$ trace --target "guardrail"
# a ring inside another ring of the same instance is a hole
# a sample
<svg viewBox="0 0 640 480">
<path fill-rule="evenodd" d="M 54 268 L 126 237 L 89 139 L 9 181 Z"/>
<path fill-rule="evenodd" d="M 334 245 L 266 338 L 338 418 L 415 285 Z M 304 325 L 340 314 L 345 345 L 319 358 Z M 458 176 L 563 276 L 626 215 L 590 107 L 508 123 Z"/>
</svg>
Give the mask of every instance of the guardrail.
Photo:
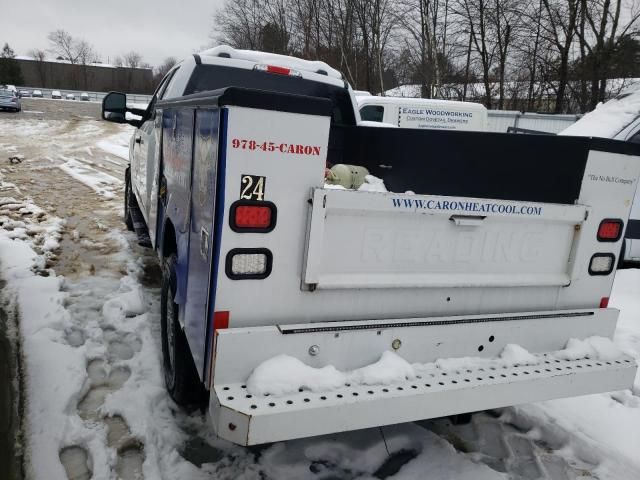
<svg viewBox="0 0 640 480">
<path fill-rule="evenodd" d="M 58 89 L 52 89 L 35 87 L 19 86 L 15 86 L 18 91 L 26 90 L 32 92 L 39 89 L 42 93 L 44 98 L 51 98 L 51 91 L 59 91 L 63 98 L 70 93 L 74 95 L 76 100 L 80 100 L 81 93 L 87 93 L 90 101 L 101 101 L 106 96 L 108 92 L 94 92 L 78 90 Z M 148 104 L 152 97 L 151 95 L 133 94 L 127 94 L 127 99 L 128 103 L 133 103 Z"/>
<path fill-rule="evenodd" d="M 498 132 L 506 132 L 510 129 L 525 129 L 551 133 L 558 133 L 571 125 L 581 118 L 581 115 L 573 114 L 542 114 L 525 112 L 497 110 L 488 110 L 488 126 L 489 131 Z"/>
</svg>

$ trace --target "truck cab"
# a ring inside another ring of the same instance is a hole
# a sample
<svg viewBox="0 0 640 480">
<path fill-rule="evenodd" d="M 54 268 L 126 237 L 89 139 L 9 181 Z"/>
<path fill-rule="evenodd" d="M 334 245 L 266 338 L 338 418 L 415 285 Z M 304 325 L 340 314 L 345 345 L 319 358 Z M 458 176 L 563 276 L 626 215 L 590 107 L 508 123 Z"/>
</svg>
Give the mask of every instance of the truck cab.
<svg viewBox="0 0 640 480">
<path fill-rule="evenodd" d="M 355 125 L 359 120 L 354 94 L 340 73 L 323 62 L 309 62 L 281 55 L 241 51 L 223 45 L 186 58 L 167 73 L 156 90 L 146 110 L 137 124 L 138 129 L 130 141 L 131 170 L 129 175 L 133 192 L 138 200 L 140 210 L 150 231 L 151 244 L 155 245 L 156 214 L 155 195 L 159 185 L 153 185 L 154 179 L 158 176 L 159 152 L 158 108 L 163 102 L 235 85 L 273 92 L 280 92 L 331 99 L 332 105 L 332 122 L 339 125 Z"/>
<path fill-rule="evenodd" d="M 168 73 L 145 111 L 128 107 L 124 93 L 110 93 L 103 101 L 103 119 L 137 126 L 131 143 L 130 168 L 126 173 L 125 218 L 142 243 L 156 250 L 162 266 L 161 325 L 165 381 L 172 398 L 182 406 L 207 401 L 215 433 L 235 443 L 249 445 L 410 421 L 567 396 L 627 388 L 634 380 L 636 363 L 623 354 L 605 360 L 593 349 L 583 356 L 565 348 L 572 338 L 589 346 L 593 337 L 612 338 L 619 312 L 607 306 L 622 236 L 640 175 L 639 148 L 629 143 L 576 137 L 511 135 L 448 129 L 378 128 L 362 125 L 350 86 L 327 64 L 219 46 L 188 59 Z M 387 187 L 383 190 L 338 189 L 325 185 L 326 164 L 360 165 Z M 528 355 L 515 358 L 505 355 L 515 344 Z M 387 369 L 389 359 L 404 369 Z"/>
</svg>

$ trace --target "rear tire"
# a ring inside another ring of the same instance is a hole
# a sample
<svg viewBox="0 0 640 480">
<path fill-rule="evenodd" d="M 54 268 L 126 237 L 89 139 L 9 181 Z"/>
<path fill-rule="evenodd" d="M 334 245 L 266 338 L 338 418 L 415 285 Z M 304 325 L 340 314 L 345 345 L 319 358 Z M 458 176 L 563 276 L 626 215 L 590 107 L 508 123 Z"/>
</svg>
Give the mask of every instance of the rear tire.
<svg viewBox="0 0 640 480">
<path fill-rule="evenodd" d="M 131 200 L 132 193 L 131 186 L 130 174 L 130 170 L 128 167 L 125 172 L 125 183 L 124 206 L 124 220 L 127 230 L 132 231 L 134 230 L 133 218 L 132 217 L 129 209 L 129 205 Z"/>
<path fill-rule="evenodd" d="M 179 307 L 174 301 L 177 282 L 176 272 L 177 256 L 173 254 L 164 259 L 161 295 L 161 323 L 163 366 L 165 382 L 168 391 L 173 400 L 181 407 L 200 408 L 206 403 L 206 392 L 200 380 L 184 333 L 179 323 L 178 315 Z"/>
</svg>

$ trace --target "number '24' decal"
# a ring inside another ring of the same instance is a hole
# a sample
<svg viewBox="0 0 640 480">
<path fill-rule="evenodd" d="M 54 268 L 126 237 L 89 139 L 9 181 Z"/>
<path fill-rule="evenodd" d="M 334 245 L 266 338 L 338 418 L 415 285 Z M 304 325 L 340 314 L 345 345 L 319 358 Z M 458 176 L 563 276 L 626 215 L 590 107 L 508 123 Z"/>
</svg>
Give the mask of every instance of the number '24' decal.
<svg viewBox="0 0 640 480">
<path fill-rule="evenodd" d="M 245 200 L 251 200 L 264 201 L 265 191 L 266 176 L 259 176 L 243 174 L 241 177 L 241 190 L 240 199 Z"/>
</svg>

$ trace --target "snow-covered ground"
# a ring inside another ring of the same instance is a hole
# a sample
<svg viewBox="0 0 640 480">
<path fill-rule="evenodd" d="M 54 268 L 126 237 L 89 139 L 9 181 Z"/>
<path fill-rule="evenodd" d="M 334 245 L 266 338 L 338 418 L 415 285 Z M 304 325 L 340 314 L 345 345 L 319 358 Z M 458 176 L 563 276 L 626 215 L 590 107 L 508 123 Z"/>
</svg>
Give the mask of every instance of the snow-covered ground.
<svg viewBox="0 0 640 480">
<path fill-rule="evenodd" d="M 19 312 L 19 329 L 22 343 L 25 407 L 23 424 L 26 473 L 33 480 L 97 479 L 363 479 L 382 478 L 405 479 L 640 479 L 640 376 L 632 390 L 545 402 L 475 414 L 467 425 L 453 425 L 448 418 L 285 442 L 251 449 L 240 448 L 214 437 L 205 414 L 182 412 L 172 403 L 163 385 L 159 341 L 159 275 L 153 254 L 139 247 L 122 225 L 122 176 L 131 129 L 87 119 L 51 120 L 1 116 L 0 125 L 0 274 L 7 283 L 2 292 L 12 311 Z M 611 303 L 622 310 L 615 341 L 619 348 L 640 361 L 640 270 L 618 271 Z M 8 156 L 22 155 L 21 163 L 9 163 Z"/>
</svg>

